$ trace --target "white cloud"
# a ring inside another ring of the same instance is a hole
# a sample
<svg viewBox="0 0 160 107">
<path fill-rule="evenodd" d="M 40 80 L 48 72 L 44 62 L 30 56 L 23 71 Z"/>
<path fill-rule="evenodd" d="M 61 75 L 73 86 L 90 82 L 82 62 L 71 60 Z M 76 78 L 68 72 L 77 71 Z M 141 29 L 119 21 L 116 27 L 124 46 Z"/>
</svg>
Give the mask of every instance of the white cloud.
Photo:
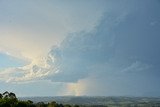
<svg viewBox="0 0 160 107">
<path fill-rule="evenodd" d="M 146 64 L 139 61 L 137 61 L 133 63 L 122 70 L 120 71 L 123 72 L 138 72 L 146 70 L 150 68 L 152 66 L 147 64 Z"/>
<path fill-rule="evenodd" d="M 47 63 L 48 60 L 46 58 L 45 62 L 46 61 L 45 65 L 42 66 L 41 64 L 41 66 L 33 64 L 28 65 L 21 67 L 15 68 L 11 68 L 7 69 L 2 72 L 0 72 L 1 80 L 3 80 L 7 82 L 19 83 L 23 82 L 27 82 L 43 79 L 49 76 L 51 76 L 57 73 L 58 73 L 58 65 L 55 65 L 53 60 L 52 62 L 54 63 L 52 64 Z"/>
</svg>

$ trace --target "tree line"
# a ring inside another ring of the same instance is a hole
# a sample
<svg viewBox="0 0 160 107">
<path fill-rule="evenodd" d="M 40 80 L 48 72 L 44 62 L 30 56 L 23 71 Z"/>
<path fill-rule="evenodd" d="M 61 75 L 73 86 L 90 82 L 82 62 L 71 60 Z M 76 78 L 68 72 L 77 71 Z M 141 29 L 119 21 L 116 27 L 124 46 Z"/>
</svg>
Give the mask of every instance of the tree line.
<svg viewBox="0 0 160 107">
<path fill-rule="evenodd" d="M 44 102 L 32 103 L 34 102 L 30 100 L 26 101 L 17 100 L 19 99 L 17 98 L 15 93 L 6 91 L 7 92 L 1 93 L 0 94 L 0 107 L 79 107 L 79 105 L 71 105 L 67 104 L 65 105 L 56 103 L 55 101 L 50 102 L 46 104 Z"/>
</svg>

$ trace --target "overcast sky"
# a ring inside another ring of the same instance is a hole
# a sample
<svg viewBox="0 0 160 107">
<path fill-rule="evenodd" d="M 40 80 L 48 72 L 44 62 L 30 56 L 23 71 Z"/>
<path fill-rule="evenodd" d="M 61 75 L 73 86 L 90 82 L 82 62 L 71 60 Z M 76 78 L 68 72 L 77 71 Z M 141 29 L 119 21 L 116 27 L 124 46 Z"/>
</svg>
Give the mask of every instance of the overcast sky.
<svg viewBox="0 0 160 107">
<path fill-rule="evenodd" d="M 40 1 L 34 0 L 1 0 L 0 3 L 0 85 L 0 92 L 9 91 L 15 92 L 19 96 L 57 96 L 72 95 L 79 96 L 83 95 L 94 96 L 160 96 L 160 77 L 160 41 L 160 0 L 82 0 L 78 1 L 72 0 L 38 0 Z"/>
</svg>

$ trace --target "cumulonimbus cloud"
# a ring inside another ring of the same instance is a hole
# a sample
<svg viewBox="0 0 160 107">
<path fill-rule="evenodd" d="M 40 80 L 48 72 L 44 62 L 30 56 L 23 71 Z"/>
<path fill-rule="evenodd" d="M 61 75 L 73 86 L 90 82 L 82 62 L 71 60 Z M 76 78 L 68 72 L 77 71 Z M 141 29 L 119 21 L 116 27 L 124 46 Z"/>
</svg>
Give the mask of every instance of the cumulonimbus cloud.
<svg viewBox="0 0 160 107">
<path fill-rule="evenodd" d="M 115 78 L 115 74 L 118 75 L 125 74 L 125 75 L 131 71 L 135 73 L 143 71 L 148 71 L 152 64 L 151 62 L 155 63 L 156 61 L 150 52 L 150 50 L 153 50 L 154 45 L 150 45 L 145 41 L 152 40 L 149 34 L 150 30 L 146 31 L 145 29 L 149 29 L 154 30 L 153 26 L 147 25 L 146 27 L 146 23 L 153 21 L 145 16 L 152 13 L 144 14 L 143 18 L 137 15 L 141 15 L 141 11 L 133 10 L 132 9 L 125 11 L 119 11 L 117 7 L 117 11 L 109 12 L 105 14 L 100 22 L 93 31 L 89 32 L 82 32 L 70 34 L 63 40 L 59 47 L 53 46 L 50 51 L 43 61 L 45 65 L 39 65 L 31 64 L 23 67 L 8 69 L 0 73 L 1 79 L 9 82 L 26 82 L 44 79 L 50 80 L 54 82 L 76 82 L 82 79 L 87 78 L 92 75 L 97 75 L 97 77 L 106 79 L 106 75 L 110 75 L 111 77 Z M 145 8 L 141 8 L 143 12 L 146 12 Z M 140 23 L 138 27 L 135 23 Z M 148 57 L 152 58 L 148 60 Z M 156 34 L 152 36 L 156 36 Z M 134 18 L 135 20 L 131 19 Z"/>
</svg>

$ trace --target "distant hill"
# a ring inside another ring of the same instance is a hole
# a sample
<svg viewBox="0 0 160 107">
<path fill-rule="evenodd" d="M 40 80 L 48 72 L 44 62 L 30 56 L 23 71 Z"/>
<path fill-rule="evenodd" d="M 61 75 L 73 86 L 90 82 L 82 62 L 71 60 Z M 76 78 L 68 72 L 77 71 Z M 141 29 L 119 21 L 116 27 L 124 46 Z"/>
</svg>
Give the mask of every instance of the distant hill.
<svg viewBox="0 0 160 107">
<path fill-rule="evenodd" d="M 63 96 L 59 97 L 21 97 L 18 99 L 23 100 L 31 100 L 36 103 L 39 102 L 44 101 L 42 102 L 47 103 L 52 101 L 56 101 L 58 103 L 66 104 L 70 104 L 87 105 L 118 105 L 116 106 L 125 105 L 140 105 L 144 106 L 148 104 L 150 105 L 157 106 L 155 107 L 160 106 L 160 98 L 150 97 L 96 97 L 82 96 L 78 97 L 70 96 Z"/>
</svg>

